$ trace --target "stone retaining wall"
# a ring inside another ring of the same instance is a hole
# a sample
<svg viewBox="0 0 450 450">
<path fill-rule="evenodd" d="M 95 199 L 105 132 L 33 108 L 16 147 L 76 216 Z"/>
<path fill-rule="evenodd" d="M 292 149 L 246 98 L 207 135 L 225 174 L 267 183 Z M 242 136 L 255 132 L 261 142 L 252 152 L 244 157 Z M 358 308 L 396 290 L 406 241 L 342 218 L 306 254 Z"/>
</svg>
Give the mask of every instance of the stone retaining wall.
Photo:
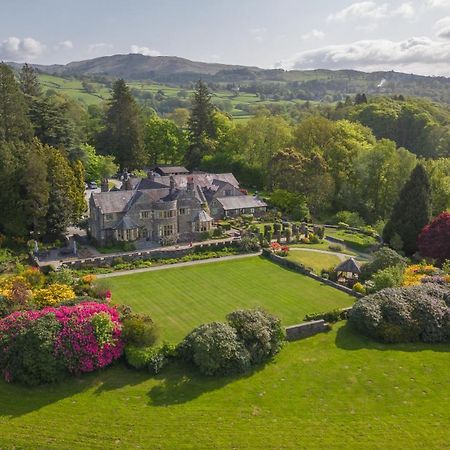
<svg viewBox="0 0 450 450">
<path fill-rule="evenodd" d="M 66 261 L 62 266 L 72 269 L 79 269 L 93 267 L 109 267 L 118 260 L 125 262 L 131 262 L 139 260 L 176 259 L 196 252 L 197 249 L 205 249 L 209 251 L 217 251 L 226 247 L 234 247 L 238 244 L 230 242 L 225 243 L 221 242 L 215 243 L 201 244 L 193 247 L 176 249 L 164 250 L 165 249 L 134 251 L 135 252 L 118 255 L 106 255 L 90 258 Z"/>
<path fill-rule="evenodd" d="M 308 322 L 287 327 L 286 328 L 286 340 L 291 341 L 306 338 L 314 335 L 319 333 L 328 331 L 332 328 L 323 320 L 316 320 Z"/>
<path fill-rule="evenodd" d="M 294 262 L 290 261 L 285 258 L 276 255 L 267 249 L 263 249 L 262 255 L 267 258 L 280 265 L 310 277 L 320 282 L 339 290 L 344 292 L 357 298 L 363 297 L 363 295 L 354 291 L 349 288 L 317 275 L 303 266 Z"/>
</svg>

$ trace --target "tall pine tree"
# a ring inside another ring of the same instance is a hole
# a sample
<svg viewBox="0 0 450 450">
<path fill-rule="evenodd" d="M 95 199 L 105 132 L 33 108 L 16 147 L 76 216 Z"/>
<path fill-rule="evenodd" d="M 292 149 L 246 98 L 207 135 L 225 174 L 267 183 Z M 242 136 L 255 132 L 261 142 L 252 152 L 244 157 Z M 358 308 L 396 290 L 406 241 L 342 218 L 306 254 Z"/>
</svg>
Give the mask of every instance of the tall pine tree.
<svg viewBox="0 0 450 450">
<path fill-rule="evenodd" d="M 143 125 L 139 108 L 129 89 L 122 78 L 114 82 L 113 89 L 112 98 L 109 104 L 109 108 L 106 114 L 105 128 L 99 137 L 97 148 L 107 154 L 113 154 L 122 169 L 126 168 L 130 169 L 141 168 L 146 163 L 143 142 Z"/>
<path fill-rule="evenodd" d="M 38 77 L 34 68 L 26 63 L 22 67 L 19 75 L 20 87 L 22 92 L 28 97 L 39 97 L 41 93 L 40 83 L 39 82 Z"/>
<path fill-rule="evenodd" d="M 0 140 L 10 141 L 19 140 L 30 140 L 32 136 L 32 127 L 27 115 L 28 110 L 24 95 L 20 91 L 19 86 L 14 77 L 14 74 L 10 67 L 3 63 L 0 63 Z"/>
<path fill-rule="evenodd" d="M 393 209 L 390 219 L 386 225 L 383 232 L 383 237 L 385 241 L 399 249 L 400 246 L 406 255 L 411 255 L 418 250 L 418 244 L 417 240 L 420 233 L 424 226 L 429 223 L 431 216 L 431 192 L 430 181 L 423 165 L 418 164 L 412 172 L 410 178 L 405 184 L 401 191 L 397 202 Z"/>
<path fill-rule="evenodd" d="M 191 114 L 188 123 L 188 132 L 190 144 L 185 156 L 185 162 L 187 167 L 191 169 L 197 169 L 203 157 L 213 151 L 216 137 L 216 127 L 214 118 L 215 114 L 215 108 L 211 101 L 211 94 L 206 84 L 199 80 L 196 86 L 192 102 Z"/>
</svg>

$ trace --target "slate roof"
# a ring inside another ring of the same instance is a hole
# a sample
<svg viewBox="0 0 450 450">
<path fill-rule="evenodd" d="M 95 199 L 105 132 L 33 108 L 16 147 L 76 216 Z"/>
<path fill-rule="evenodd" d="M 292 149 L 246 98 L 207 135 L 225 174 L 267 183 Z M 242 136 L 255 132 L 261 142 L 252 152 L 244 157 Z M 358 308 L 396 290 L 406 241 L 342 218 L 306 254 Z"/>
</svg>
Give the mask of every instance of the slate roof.
<svg viewBox="0 0 450 450">
<path fill-rule="evenodd" d="M 202 210 L 200 211 L 199 211 L 197 215 L 196 220 L 200 222 L 209 222 L 213 220 L 213 219 L 206 211 Z"/>
<path fill-rule="evenodd" d="M 243 196 L 238 196 L 220 197 L 216 199 L 222 206 L 224 210 L 228 210 L 246 208 L 256 208 L 265 207 L 268 205 L 261 200 L 252 196 L 242 195 Z"/>
<path fill-rule="evenodd" d="M 136 191 L 121 191 L 114 191 L 95 193 L 92 194 L 92 199 L 95 205 L 95 206 L 99 207 L 104 214 L 125 211 L 129 202 L 133 197 Z"/>
<path fill-rule="evenodd" d="M 113 227 L 113 229 L 128 230 L 139 228 L 139 226 L 129 215 L 125 215 L 118 223 L 118 224 Z"/>
<path fill-rule="evenodd" d="M 338 265 L 335 269 L 338 272 L 346 272 L 355 274 L 359 274 L 361 273 L 360 266 L 354 259 L 355 258 L 349 258 Z"/>
<path fill-rule="evenodd" d="M 157 170 L 163 174 L 165 175 L 169 175 L 179 173 L 189 174 L 189 170 L 182 166 L 171 166 L 157 165 L 159 166 L 154 166 L 153 170 Z"/>
</svg>

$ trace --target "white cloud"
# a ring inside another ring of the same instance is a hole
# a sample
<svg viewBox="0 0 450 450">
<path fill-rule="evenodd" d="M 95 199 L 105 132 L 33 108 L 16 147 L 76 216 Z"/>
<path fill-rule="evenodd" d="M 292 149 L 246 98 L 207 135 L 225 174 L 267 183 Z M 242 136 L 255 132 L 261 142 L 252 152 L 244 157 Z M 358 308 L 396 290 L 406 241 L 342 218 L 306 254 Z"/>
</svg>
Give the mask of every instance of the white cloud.
<svg viewBox="0 0 450 450">
<path fill-rule="evenodd" d="M 70 40 L 66 40 L 59 42 L 55 47 L 56 50 L 68 50 L 73 48 L 73 42 Z"/>
<path fill-rule="evenodd" d="M 436 30 L 436 35 L 438 38 L 450 40 L 450 16 L 447 16 L 437 21 L 434 27 Z"/>
<path fill-rule="evenodd" d="M 322 31 L 315 29 L 312 30 L 306 33 L 301 36 L 302 40 L 322 39 L 325 37 L 325 33 Z"/>
<path fill-rule="evenodd" d="M 138 54 L 140 54 L 148 56 L 160 56 L 161 54 L 162 53 L 157 50 L 153 50 L 148 47 L 135 45 L 131 45 L 130 49 L 131 53 Z"/>
<path fill-rule="evenodd" d="M 101 43 L 90 44 L 88 47 L 88 52 L 91 54 L 104 54 L 105 52 L 109 52 L 114 48 L 113 45 L 105 43 Z"/>
<path fill-rule="evenodd" d="M 363 1 L 354 3 L 343 9 L 335 13 L 331 14 L 327 17 L 327 22 L 345 22 L 357 20 L 366 20 L 375 21 L 385 19 L 392 17 L 411 18 L 414 16 L 415 11 L 411 2 L 406 2 L 395 8 L 391 8 L 388 3 L 377 4 L 375 1 Z"/>
<path fill-rule="evenodd" d="M 277 65 L 287 69 L 315 69 L 319 68 L 338 69 L 352 69 L 373 71 L 378 70 L 392 70 L 437 75 L 450 75 L 450 42 L 433 40 L 427 37 L 415 37 L 398 42 L 387 40 L 363 40 L 347 44 L 325 46 L 321 48 L 299 52 L 291 58 L 282 62 Z"/>
<path fill-rule="evenodd" d="M 450 7 L 450 0 L 427 0 L 426 3 L 426 5 L 432 8 L 439 8 L 446 7 Z"/>
<path fill-rule="evenodd" d="M 42 54 L 46 47 L 38 41 L 32 38 L 26 38 L 22 39 L 15 37 L 10 37 L 0 43 L 0 60 L 17 60 L 21 62 L 34 59 Z"/>
<path fill-rule="evenodd" d="M 268 30 L 264 27 L 259 27 L 261 28 L 253 28 L 249 30 L 253 38 L 256 42 L 261 43 L 264 41 L 265 37 L 266 34 Z"/>
</svg>

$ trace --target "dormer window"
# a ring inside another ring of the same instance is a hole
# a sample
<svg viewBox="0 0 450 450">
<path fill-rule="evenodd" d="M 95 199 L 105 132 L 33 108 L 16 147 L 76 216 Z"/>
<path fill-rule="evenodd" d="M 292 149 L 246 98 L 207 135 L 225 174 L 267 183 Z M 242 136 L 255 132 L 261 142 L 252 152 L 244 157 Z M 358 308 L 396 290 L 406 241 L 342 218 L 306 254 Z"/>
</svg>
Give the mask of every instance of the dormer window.
<svg viewBox="0 0 450 450">
<path fill-rule="evenodd" d="M 148 210 L 143 210 L 141 211 L 140 212 L 140 218 L 143 219 L 147 219 L 151 217 L 151 215 L 152 211 Z"/>
</svg>

